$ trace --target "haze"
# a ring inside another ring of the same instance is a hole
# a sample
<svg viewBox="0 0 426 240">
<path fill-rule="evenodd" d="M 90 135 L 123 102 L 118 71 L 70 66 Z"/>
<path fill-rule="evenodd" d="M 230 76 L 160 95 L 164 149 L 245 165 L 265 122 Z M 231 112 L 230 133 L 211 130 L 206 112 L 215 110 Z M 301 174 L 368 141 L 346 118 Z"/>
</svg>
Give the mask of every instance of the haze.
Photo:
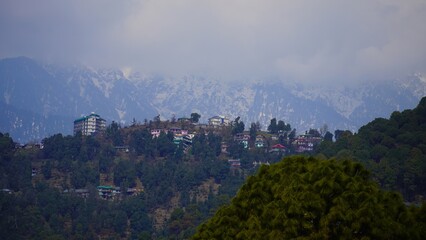
<svg viewBox="0 0 426 240">
<path fill-rule="evenodd" d="M 309 84 L 347 84 L 368 81 L 395 79 L 418 73 L 426 75 L 426 0 L 369 0 L 347 1 L 336 0 L 314 1 L 301 0 L 297 1 L 232 1 L 226 0 L 204 1 L 190 0 L 168 1 L 161 0 L 143 1 L 84 0 L 74 1 L 42 0 L 2 0 L 0 4 L 0 58 L 20 56 L 27 56 L 53 62 L 81 63 L 96 67 L 115 67 L 133 71 L 180 76 L 186 74 L 194 74 L 227 81 L 250 80 L 260 80 L 272 77 L 285 81 L 296 81 Z"/>
</svg>

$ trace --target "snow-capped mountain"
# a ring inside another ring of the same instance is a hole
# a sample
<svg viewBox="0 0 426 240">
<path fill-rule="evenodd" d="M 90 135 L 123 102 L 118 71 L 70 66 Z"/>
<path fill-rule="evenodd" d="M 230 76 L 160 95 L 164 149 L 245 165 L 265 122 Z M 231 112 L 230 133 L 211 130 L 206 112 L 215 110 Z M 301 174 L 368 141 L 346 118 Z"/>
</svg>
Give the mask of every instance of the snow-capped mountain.
<svg viewBox="0 0 426 240">
<path fill-rule="evenodd" d="M 187 75 L 181 78 L 145 75 L 138 73 L 128 76 L 118 69 L 95 69 L 84 66 L 64 66 L 46 65 L 25 57 L 0 60 L 0 92 L 2 96 L 0 103 L 2 115 L 0 122 L 0 131 L 10 133 L 15 140 L 22 142 L 39 139 L 56 133 L 71 134 L 74 119 L 86 114 L 96 112 L 109 121 L 115 121 L 127 124 L 135 120 L 141 122 L 145 119 L 151 119 L 159 114 L 162 119 L 188 116 L 193 112 L 201 113 L 201 122 L 206 122 L 209 117 L 216 115 L 224 115 L 232 119 L 240 116 L 247 126 L 252 122 L 259 121 L 265 130 L 273 117 L 289 123 L 300 132 L 327 124 L 330 130 L 341 129 L 349 129 L 355 131 L 361 126 L 377 117 L 388 117 L 391 112 L 415 107 L 420 99 L 426 95 L 426 78 L 419 74 L 399 80 L 364 85 L 356 87 L 316 88 L 308 88 L 265 79 L 256 83 L 231 83 Z"/>
<path fill-rule="evenodd" d="M 28 58 L 20 57 L 21 58 L 5 59 L 0 61 L 0 89 L 2 96 L 0 103 L 3 116 L 0 123 L 0 131 L 9 132 L 15 140 L 25 142 L 31 140 L 37 140 L 56 133 L 72 134 L 73 120 L 81 116 L 96 112 L 109 121 L 129 121 L 129 119 L 140 117 L 141 115 L 154 116 L 156 112 L 140 92 L 135 88 L 134 84 L 124 77 L 121 71 L 113 70 L 94 70 L 83 66 L 61 67 L 50 65 L 44 65 Z"/>
</svg>

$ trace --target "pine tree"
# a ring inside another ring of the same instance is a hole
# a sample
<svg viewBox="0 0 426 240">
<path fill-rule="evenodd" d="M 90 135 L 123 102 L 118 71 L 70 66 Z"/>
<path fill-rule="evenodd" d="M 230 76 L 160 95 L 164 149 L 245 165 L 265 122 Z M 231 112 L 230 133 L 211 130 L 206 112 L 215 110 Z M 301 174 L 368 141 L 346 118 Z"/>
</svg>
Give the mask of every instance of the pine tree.
<svg viewBox="0 0 426 240">
<path fill-rule="evenodd" d="M 257 175 L 248 178 L 230 205 L 222 207 L 212 218 L 200 226 L 193 239 L 292 239 L 296 238 L 315 239 L 421 239 L 420 229 L 413 228 L 416 214 L 410 214 L 400 195 L 394 192 L 386 192 L 379 189 L 376 183 L 370 179 L 370 173 L 359 164 L 348 160 L 339 161 L 300 157 L 290 157 L 274 165 L 261 167 Z M 416 225 L 423 226 L 424 221 L 420 220 Z"/>
</svg>

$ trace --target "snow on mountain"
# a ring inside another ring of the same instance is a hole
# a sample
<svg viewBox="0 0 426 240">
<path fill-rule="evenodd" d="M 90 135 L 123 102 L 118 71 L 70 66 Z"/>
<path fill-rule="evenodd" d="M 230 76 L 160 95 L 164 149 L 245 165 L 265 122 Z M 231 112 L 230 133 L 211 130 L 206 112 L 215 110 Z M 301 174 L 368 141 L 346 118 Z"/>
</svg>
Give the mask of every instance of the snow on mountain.
<svg viewBox="0 0 426 240">
<path fill-rule="evenodd" d="M 208 118 L 217 115 L 224 115 L 231 119 L 238 117 L 249 127 L 251 122 L 259 121 L 265 130 L 271 118 L 276 118 L 290 124 L 300 132 L 327 124 L 330 130 L 345 129 L 355 131 L 361 126 L 377 117 L 388 117 L 393 111 L 416 107 L 420 98 L 426 95 L 426 78 L 420 74 L 410 76 L 405 79 L 383 82 L 371 83 L 355 87 L 317 88 L 286 84 L 267 80 L 255 83 L 237 83 L 231 84 L 218 80 L 189 75 L 181 77 L 168 77 L 131 72 L 124 73 L 116 69 L 95 69 L 84 66 L 65 66 L 45 65 L 28 58 L 23 57 L 0 60 L 0 104 L 3 117 L 0 121 L 0 131 L 9 133 L 19 141 L 38 139 L 59 132 L 66 134 L 72 134 L 72 120 L 84 114 L 96 112 L 109 121 L 116 121 L 126 125 L 134 120 L 140 121 L 151 119 L 159 114 L 162 119 L 169 119 L 173 117 L 189 117 L 193 111 L 201 114 L 201 121 L 206 123 Z"/>
<path fill-rule="evenodd" d="M 413 94 L 416 98 L 421 98 L 426 95 L 426 77 L 419 73 L 415 74 L 415 75 L 407 77 L 406 79 L 400 80 L 395 81 L 395 84 L 400 86 L 400 88 L 405 90 Z"/>
<path fill-rule="evenodd" d="M 310 88 L 312 89 L 308 89 L 301 91 L 295 91 L 297 90 L 292 91 L 296 96 L 312 100 L 321 100 L 326 102 L 330 106 L 335 109 L 338 113 L 348 119 L 349 119 L 351 114 L 362 104 L 362 100 L 360 97 L 344 88 L 338 89 L 332 89 L 320 88 L 314 89 Z"/>
</svg>

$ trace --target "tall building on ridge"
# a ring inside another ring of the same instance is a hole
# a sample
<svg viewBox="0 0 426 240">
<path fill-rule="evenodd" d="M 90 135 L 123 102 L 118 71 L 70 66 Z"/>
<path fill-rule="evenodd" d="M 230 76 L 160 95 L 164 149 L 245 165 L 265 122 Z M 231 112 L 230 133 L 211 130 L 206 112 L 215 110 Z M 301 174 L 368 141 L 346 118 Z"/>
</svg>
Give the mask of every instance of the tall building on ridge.
<svg viewBox="0 0 426 240">
<path fill-rule="evenodd" d="M 77 119 L 74 122 L 74 135 L 79 132 L 86 136 L 93 135 L 99 132 L 105 131 L 106 127 L 106 120 L 102 119 L 99 115 L 92 112 L 89 116 L 85 116 Z"/>
<path fill-rule="evenodd" d="M 209 123 L 209 125 L 214 126 L 229 126 L 231 124 L 231 120 L 230 120 L 227 118 L 223 116 L 216 116 L 212 117 L 208 119 Z"/>
</svg>

